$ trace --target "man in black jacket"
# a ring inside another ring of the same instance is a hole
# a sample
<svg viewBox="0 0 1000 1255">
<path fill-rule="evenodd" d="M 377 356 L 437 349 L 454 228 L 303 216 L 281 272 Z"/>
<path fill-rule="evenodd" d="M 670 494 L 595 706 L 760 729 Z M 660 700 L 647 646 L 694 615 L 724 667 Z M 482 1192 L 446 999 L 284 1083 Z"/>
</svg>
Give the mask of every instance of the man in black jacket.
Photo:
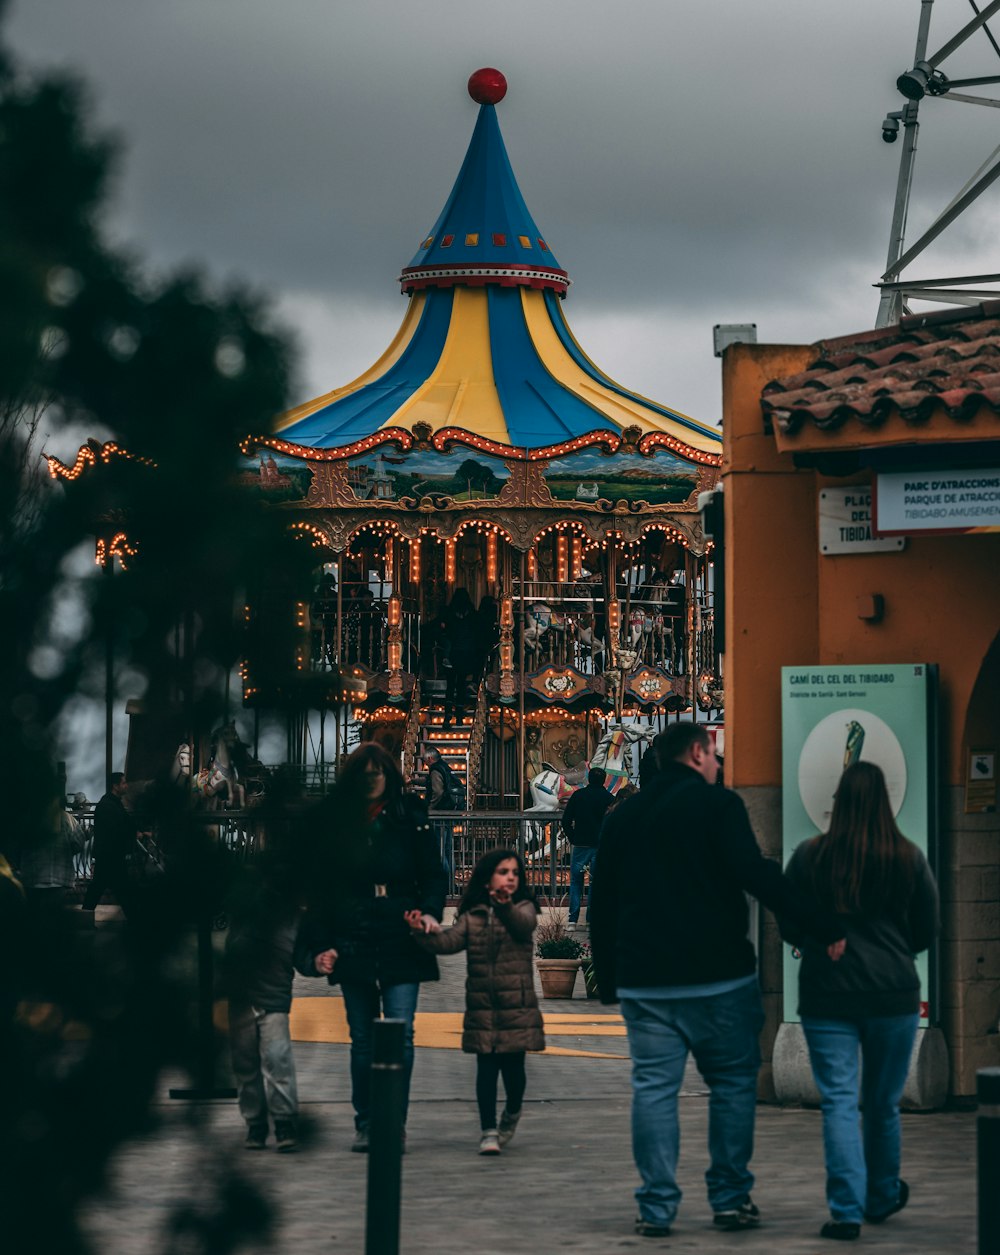
<svg viewBox="0 0 1000 1255">
<path fill-rule="evenodd" d="M 607 775 L 602 768 L 590 768 L 587 786 L 574 792 L 569 799 L 561 821 L 562 827 L 572 845 L 571 856 L 568 921 L 571 926 L 577 924 L 580 913 L 585 870 L 590 872 L 591 897 L 593 890 L 594 867 L 602 822 L 613 798 L 603 785 Z"/>
<path fill-rule="evenodd" d="M 715 787 L 719 767 L 708 732 L 694 723 L 676 723 L 654 741 L 660 770 L 638 796 L 621 804 L 608 817 L 603 828 L 590 907 L 591 943 L 602 1002 L 621 1001 L 633 1063 L 633 1152 L 642 1181 L 636 1232 L 646 1236 L 666 1236 L 682 1196 L 675 1177 L 679 1141 L 677 1099 L 689 1050 L 710 1090 L 708 1196 L 717 1229 L 740 1230 L 759 1224 L 759 1212 L 749 1196 L 754 1181 L 748 1166 L 752 1154 L 760 1033 L 764 1020 L 745 893 L 798 922 L 827 946 L 832 961 L 842 953 L 843 929 L 834 920 L 809 919 L 776 863 L 762 856 L 740 797 L 728 789 Z"/>
<path fill-rule="evenodd" d="M 122 800 L 128 791 L 124 773 L 116 772 L 109 775 L 109 789 L 94 809 L 94 867 L 93 876 L 84 898 L 82 909 L 93 912 L 107 889 L 111 889 L 120 905 L 124 907 L 128 892 L 128 860 L 136 848 L 136 824 L 134 818 L 125 808 Z"/>
</svg>

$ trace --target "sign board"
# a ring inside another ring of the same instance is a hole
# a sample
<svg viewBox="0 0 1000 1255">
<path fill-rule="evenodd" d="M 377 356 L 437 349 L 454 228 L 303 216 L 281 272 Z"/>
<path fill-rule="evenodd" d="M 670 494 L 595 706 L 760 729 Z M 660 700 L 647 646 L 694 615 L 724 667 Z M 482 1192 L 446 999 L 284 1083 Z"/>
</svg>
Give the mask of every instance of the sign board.
<svg viewBox="0 0 1000 1255">
<path fill-rule="evenodd" d="M 994 748 L 987 749 L 973 749 L 969 751 L 968 767 L 965 790 L 965 813 L 992 812 L 996 810 L 997 796 L 997 754 Z"/>
<path fill-rule="evenodd" d="M 930 858 L 936 847 L 936 667 L 928 664 L 820 664 L 782 668 L 782 786 L 783 859 L 786 864 L 799 843 L 829 829 L 834 794 L 844 768 L 856 761 L 876 762 L 885 774 L 892 809 L 900 830 Z M 784 952 L 785 1021 L 796 1020 L 798 965 L 787 946 Z M 926 1025 L 931 998 L 927 954 L 917 957 L 922 991 L 921 1022 Z"/>
<path fill-rule="evenodd" d="M 899 537 L 883 537 L 875 532 L 872 523 L 872 490 L 868 484 L 824 488 L 819 492 L 818 507 L 820 553 L 827 555 L 853 553 L 881 552 L 904 549 L 906 539 Z"/>
<path fill-rule="evenodd" d="M 930 532 L 1000 532 L 1000 468 L 987 469 L 889 472 L 876 474 L 875 521 L 879 532 L 884 535 L 902 535 Z"/>
</svg>

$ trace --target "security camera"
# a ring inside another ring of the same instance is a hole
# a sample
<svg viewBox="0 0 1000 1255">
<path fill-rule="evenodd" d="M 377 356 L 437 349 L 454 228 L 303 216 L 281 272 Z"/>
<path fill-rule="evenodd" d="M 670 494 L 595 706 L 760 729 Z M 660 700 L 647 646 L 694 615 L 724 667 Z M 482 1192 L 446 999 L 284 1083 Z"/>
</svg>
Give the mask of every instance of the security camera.
<svg viewBox="0 0 1000 1255">
<path fill-rule="evenodd" d="M 883 141 L 890 144 L 895 142 L 898 138 L 899 126 L 899 118 L 890 114 L 883 120 L 882 127 L 882 137 Z"/>
</svg>

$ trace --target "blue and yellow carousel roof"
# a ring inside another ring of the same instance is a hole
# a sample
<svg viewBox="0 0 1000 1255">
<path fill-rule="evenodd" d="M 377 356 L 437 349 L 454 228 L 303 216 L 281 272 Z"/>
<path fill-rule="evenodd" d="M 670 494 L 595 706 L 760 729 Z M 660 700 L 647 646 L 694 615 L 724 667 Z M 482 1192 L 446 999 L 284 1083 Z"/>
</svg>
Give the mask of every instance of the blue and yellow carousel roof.
<svg viewBox="0 0 1000 1255">
<path fill-rule="evenodd" d="M 625 389 L 600 371 L 578 345 L 563 315 L 562 304 L 569 282 L 527 209 L 512 170 L 494 110 L 507 88 L 498 70 L 480 70 L 471 77 L 468 91 L 480 104 L 479 117 L 463 164 L 443 211 L 400 278 L 410 304 L 400 330 L 381 358 L 357 380 L 285 413 L 276 426 L 283 443 L 308 449 L 328 449 L 355 443 L 387 427 L 412 430 L 416 423 L 428 423 L 432 430 L 461 428 L 496 443 L 524 448 L 550 446 L 594 432 L 639 427 L 642 433 L 663 432 L 676 453 L 719 454 L 722 440 L 718 431 Z"/>
</svg>

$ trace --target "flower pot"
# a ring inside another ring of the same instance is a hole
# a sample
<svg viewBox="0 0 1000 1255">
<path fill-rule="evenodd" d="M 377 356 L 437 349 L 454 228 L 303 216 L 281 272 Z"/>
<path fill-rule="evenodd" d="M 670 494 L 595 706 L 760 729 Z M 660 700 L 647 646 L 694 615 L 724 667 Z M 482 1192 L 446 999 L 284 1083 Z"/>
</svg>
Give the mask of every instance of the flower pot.
<svg viewBox="0 0 1000 1255">
<path fill-rule="evenodd" d="M 558 999 L 572 998 L 577 975 L 580 965 L 580 959 L 553 959 L 537 958 L 536 962 L 544 998 Z"/>
</svg>

